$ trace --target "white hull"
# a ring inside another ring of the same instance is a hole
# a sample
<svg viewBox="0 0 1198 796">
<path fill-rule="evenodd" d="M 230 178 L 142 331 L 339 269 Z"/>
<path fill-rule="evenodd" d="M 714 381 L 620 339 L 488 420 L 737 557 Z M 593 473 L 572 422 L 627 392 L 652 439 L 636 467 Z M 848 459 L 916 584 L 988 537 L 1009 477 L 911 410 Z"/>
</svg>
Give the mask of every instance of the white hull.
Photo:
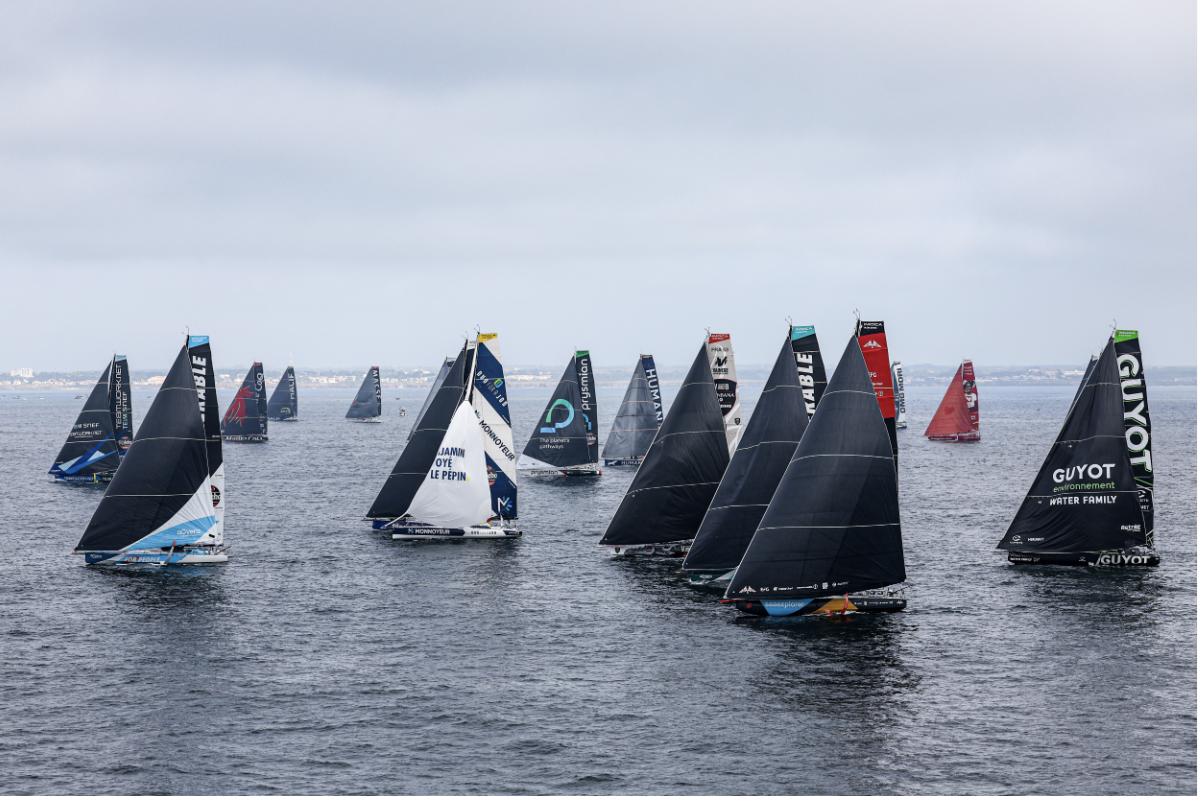
<svg viewBox="0 0 1198 796">
<path fill-rule="evenodd" d="M 466 528 L 436 528 L 429 526 L 401 526 L 392 528 L 392 540 L 470 539 L 487 540 L 522 538 L 521 530 L 514 524 L 491 526 L 478 526 Z"/>
<path fill-rule="evenodd" d="M 85 554 L 86 563 L 93 566 L 168 565 L 207 565 L 227 563 L 228 559 L 227 549 L 214 547 L 199 547 L 195 548 L 183 548 L 175 551 L 147 550 L 117 551 Z"/>
<path fill-rule="evenodd" d="M 377 423 L 381 422 L 381 417 L 374 417 L 372 418 L 349 418 L 350 422 L 373 423 Z"/>
</svg>

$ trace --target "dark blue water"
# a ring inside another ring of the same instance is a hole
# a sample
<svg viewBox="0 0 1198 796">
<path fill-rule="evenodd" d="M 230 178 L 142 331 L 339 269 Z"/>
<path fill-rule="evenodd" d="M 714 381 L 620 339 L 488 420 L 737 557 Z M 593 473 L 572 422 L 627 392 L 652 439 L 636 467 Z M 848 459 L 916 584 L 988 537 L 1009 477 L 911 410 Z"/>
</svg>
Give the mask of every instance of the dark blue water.
<svg viewBox="0 0 1198 796">
<path fill-rule="evenodd" d="M 596 545 L 632 474 L 612 467 L 601 479 L 522 482 L 522 541 L 395 543 L 359 521 L 397 456 L 423 394 L 405 393 L 409 417 L 398 419 L 390 391 L 382 425 L 343 421 L 353 390 L 301 391 L 301 424 L 272 424 L 268 445 L 227 445 L 227 535 L 234 557 L 226 567 L 116 572 L 87 568 L 70 553 L 100 496 L 94 489 L 52 484 L 44 475 L 82 402 L 65 393 L 0 404 L 0 791 L 17 794 L 424 794 L 782 794 L 1162 794 L 1195 792 L 1195 414 L 1195 389 L 1152 391 L 1161 568 L 1152 571 L 1012 568 L 993 550 L 1063 420 L 1072 389 L 982 387 L 983 443 L 934 445 L 919 436 L 940 392 L 909 393 L 912 427 L 900 433 L 904 535 L 913 600 L 903 615 L 766 620 L 743 617 L 680 582 L 677 560 L 612 561 Z M 548 396 L 548 390 L 516 390 L 512 398 L 519 445 Z M 622 383 L 601 391 L 604 429 L 623 390 Z M 144 414 L 151 394 L 136 394 L 137 416 Z"/>
</svg>

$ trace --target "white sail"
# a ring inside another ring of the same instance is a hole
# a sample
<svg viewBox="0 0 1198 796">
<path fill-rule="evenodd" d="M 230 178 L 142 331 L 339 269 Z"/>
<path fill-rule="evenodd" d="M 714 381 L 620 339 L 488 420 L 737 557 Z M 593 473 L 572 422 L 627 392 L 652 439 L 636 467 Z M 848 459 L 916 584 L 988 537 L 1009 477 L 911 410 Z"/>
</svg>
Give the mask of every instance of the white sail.
<svg viewBox="0 0 1198 796">
<path fill-rule="evenodd" d="M 223 531 L 223 522 L 225 510 L 225 477 L 223 461 L 214 473 L 209 476 L 213 507 L 214 524 L 209 532 L 198 540 L 196 544 L 210 544 L 219 546 L 224 544 Z"/>
<path fill-rule="evenodd" d="M 473 526 L 487 521 L 493 515 L 485 460 L 483 435 L 477 414 L 468 402 L 462 402 L 456 410 L 442 440 L 432 466 L 412 500 L 407 513 L 414 521 L 447 528 L 460 528 Z"/>
<path fill-rule="evenodd" d="M 904 380 L 901 362 L 896 361 L 892 363 L 892 376 L 894 389 L 896 416 L 896 428 L 904 428 L 907 426 L 906 419 L 906 414 Z"/>
<path fill-rule="evenodd" d="M 173 516 L 148 535 L 124 548 L 130 550 L 143 550 L 162 547 L 180 546 L 195 544 L 212 530 L 216 521 L 211 498 L 211 482 L 207 476 L 199 488 Z"/>
<path fill-rule="evenodd" d="M 735 453 L 743 430 L 740 394 L 732 344 L 729 334 L 710 334 L 707 341 L 709 359 L 728 439 L 730 454 Z"/>
</svg>

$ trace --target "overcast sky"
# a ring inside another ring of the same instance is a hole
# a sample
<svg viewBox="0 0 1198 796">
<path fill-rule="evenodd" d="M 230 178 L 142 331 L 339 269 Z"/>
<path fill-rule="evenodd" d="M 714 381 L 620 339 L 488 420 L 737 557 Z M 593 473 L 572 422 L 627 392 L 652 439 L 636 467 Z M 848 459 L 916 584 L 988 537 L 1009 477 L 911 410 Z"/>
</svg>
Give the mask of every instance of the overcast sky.
<svg viewBox="0 0 1198 796">
<path fill-rule="evenodd" d="M 739 362 L 770 363 L 790 319 L 816 325 L 825 349 L 838 357 L 858 309 L 865 319 L 885 319 L 893 357 L 909 363 L 952 363 L 967 355 L 982 365 L 1086 362 L 1117 323 L 1141 330 L 1148 364 L 1193 364 L 1196 320 L 1195 4 L 1179 2 L 878 3 L 780 2 L 428 3 L 46 2 L 6 4 L 0 32 L 0 261 L 5 287 L 0 319 L 0 368 L 98 369 L 113 351 L 129 354 L 133 368 L 169 365 L 185 328 L 211 335 L 217 362 L 332 366 L 435 364 L 477 326 L 500 333 L 506 362 L 561 364 L 575 347 L 591 349 L 598 365 L 632 365 L 639 351 L 685 366 L 707 329 L 731 333 Z"/>
</svg>

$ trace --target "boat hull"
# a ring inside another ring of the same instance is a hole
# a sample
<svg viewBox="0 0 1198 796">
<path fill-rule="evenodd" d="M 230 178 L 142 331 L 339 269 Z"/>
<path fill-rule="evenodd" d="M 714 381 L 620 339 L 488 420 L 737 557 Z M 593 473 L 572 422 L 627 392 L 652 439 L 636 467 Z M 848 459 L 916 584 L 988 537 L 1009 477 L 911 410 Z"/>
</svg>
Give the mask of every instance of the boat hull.
<svg viewBox="0 0 1198 796">
<path fill-rule="evenodd" d="M 394 540 L 428 540 L 461 539 L 492 540 L 517 539 L 522 537 L 522 531 L 512 522 L 496 522 L 492 524 L 461 528 L 442 528 L 420 523 L 410 522 L 375 520 L 372 525 L 377 530 L 390 531 Z"/>
<path fill-rule="evenodd" d="M 526 476 L 569 477 L 594 477 L 602 475 L 602 471 L 595 465 L 587 465 L 582 467 L 572 468 L 527 468 L 518 470 L 519 475 Z"/>
<path fill-rule="evenodd" d="M 52 479 L 56 482 L 69 483 L 82 483 L 89 484 L 110 482 L 116 471 L 111 472 L 82 476 L 77 475 L 67 476 L 54 475 Z"/>
<path fill-rule="evenodd" d="M 643 456 L 639 458 L 611 459 L 604 459 L 604 466 L 639 466 L 643 460 Z"/>
<path fill-rule="evenodd" d="M 381 423 L 381 417 L 374 417 L 372 418 L 346 418 L 349 422 L 372 423 Z"/>
<path fill-rule="evenodd" d="M 689 550 L 693 540 L 686 540 L 677 542 L 649 545 L 628 545 L 610 546 L 614 557 L 657 556 L 662 557 L 684 557 Z"/>
<path fill-rule="evenodd" d="M 185 548 L 168 551 L 157 550 L 97 551 L 84 553 L 86 564 L 91 566 L 174 565 L 210 565 L 227 563 L 228 555 L 225 548 L 203 547 Z"/>
<path fill-rule="evenodd" d="M 833 616 L 857 613 L 891 613 L 905 610 L 908 601 L 901 596 L 891 595 L 871 595 L 863 594 L 844 597 L 786 600 L 749 600 L 737 599 L 721 601 L 731 604 L 739 610 L 754 616 Z"/>
<path fill-rule="evenodd" d="M 980 442 L 980 434 L 968 433 L 967 434 L 947 435 L 927 435 L 927 439 L 931 441 L 950 442 Z"/>
<path fill-rule="evenodd" d="M 1067 553 L 1008 551 L 1008 560 L 1011 564 L 1020 565 L 1094 566 L 1122 566 L 1155 567 L 1160 565 L 1160 555 L 1154 550 L 1146 548 L 1113 551 L 1099 551 Z"/>
<path fill-rule="evenodd" d="M 268 435 L 222 435 L 222 441 L 227 442 L 258 443 L 264 443 L 268 441 Z"/>
<path fill-rule="evenodd" d="M 717 586 L 721 588 L 725 587 L 735 573 L 735 569 L 725 571 L 715 570 L 697 570 L 687 571 L 689 576 L 689 583 L 692 585 L 703 586 Z"/>
</svg>

